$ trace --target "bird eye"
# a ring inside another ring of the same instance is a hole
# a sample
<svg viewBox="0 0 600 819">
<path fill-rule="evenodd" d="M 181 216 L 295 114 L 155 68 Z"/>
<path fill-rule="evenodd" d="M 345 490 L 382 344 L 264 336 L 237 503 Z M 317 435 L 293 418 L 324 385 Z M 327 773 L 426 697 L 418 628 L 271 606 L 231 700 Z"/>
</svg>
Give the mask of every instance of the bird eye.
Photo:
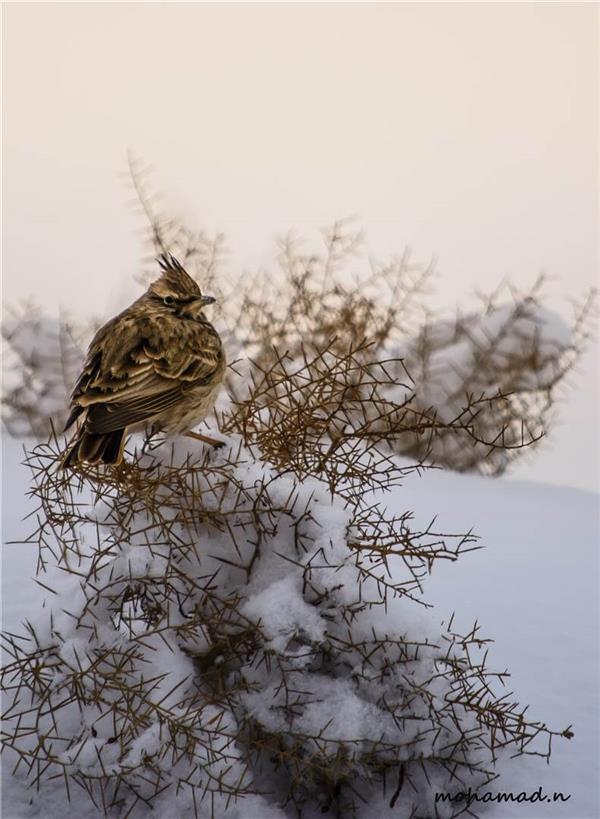
<svg viewBox="0 0 600 819">
<path fill-rule="evenodd" d="M 165 305 L 167 305 L 169 306 L 174 304 L 175 300 L 172 296 L 165 296 L 163 300 Z"/>
</svg>

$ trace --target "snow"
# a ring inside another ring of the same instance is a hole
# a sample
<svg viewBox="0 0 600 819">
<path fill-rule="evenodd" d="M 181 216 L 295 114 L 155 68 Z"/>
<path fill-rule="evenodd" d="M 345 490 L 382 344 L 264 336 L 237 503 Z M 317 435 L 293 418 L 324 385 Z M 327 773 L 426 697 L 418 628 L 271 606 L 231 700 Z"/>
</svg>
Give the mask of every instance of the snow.
<svg viewBox="0 0 600 819">
<path fill-rule="evenodd" d="M 241 608 L 242 613 L 254 621 L 260 623 L 273 649 L 277 651 L 284 650 L 290 638 L 300 630 L 311 640 L 320 641 L 324 638 L 325 625 L 316 609 L 305 602 L 302 595 L 299 578 L 287 576 L 250 596 Z"/>
<path fill-rule="evenodd" d="M 485 548 L 465 556 L 456 563 L 439 563 L 426 583 L 426 598 L 437 606 L 432 612 L 405 600 L 394 601 L 395 615 L 413 634 L 416 628 L 423 637 L 435 633 L 435 624 L 456 612 L 455 627 L 468 629 L 476 619 L 483 624 L 484 636 L 494 637 L 490 665 L 499 670 L 510 669 L 509 689 L 521 703 L 531 703 L 531 717 L 543 719 L 558 730 L 573 725 L 574 739 L 555 742 L 550 766 L 535 758 L 520 758 L 506 765 L 500 782 L 488 787 L 492 791 L 533 791 L 541 785 L 548 794 L 559 790 L 572 796 L 566 804 L 505 804 L 487 807 L 485 817 L 588 819 L 598 816 L 597 771 L 598 598 L 597 593 L 599 526 L 597 495 L 577 490 L 518 483 L 432 470 L 420 477 L 414 473 L 382 499 L 397 515 L 413 509 L 416 526 L 425 527 L 436 513 L 441 531 L 463 532 L 473 527 Z M 3 441 L 4 464 L 3 531 L 3 630 L 18 631 L 21 620 L 33 618 L 48 593 L 29 579 L 34 574 L 37 556 L 29 545 L 7 543 L 34 526 L 21 521 L 29 510 L 26 494 L 28 471 L 20 465 L 22 443 L 6 437 Z M 246 617 L 262 623 L 275 650 L 287 652 L 286 658 L 301 671 L 304 657 L 289 640 L 301 630 L 306 641 L 320 642 L 325 627 L 317 609 L 305 603 L 295 577 L 282 575 L 266 562 L 244 605 Z M 330 732 L 363 738 L 377 733 L 379 715 L 355 694 L 348 681 L 323 677 L 318 699 L 303 713 L 303 728 L 317 730 L 328 714 L 332 719 Z M 41 799 L 23 788 L 4 766 L 4 819 L 28 819 L 36 816 L 54 819 L 68 815 L 97 817 L 84 795 L 71 793 L 72 805 L 67 808 L 63 783 L 45 790 Z M 283 819 L 284 814 L 261 797 L 245 797 L 226 815 L 238 819 Z M 324 497 L 317 497 L 324 526 L 319 547 L 331 545 L 345 526 L 345 516 Z M 179 649 L 155 643 L 151 653 L 162 652 L 157 664 L 168 665 L 183 679 L 189 668 Z M 160 746 L 160 733 L 153 724 L 139 737 L 130 752 L 133 758 Z M 168 801 L 159 802 L 151 815 L 164 819 L 186 815 Z M 358 819 L 401 815 L 379 804 L 365 806 Z M 93 764 L 96 751 L 88 738 L 79 760 Z M 247 706 L 265 710 L 265 688 L 261 696 L 249 695 Z M 136 574 L 153 570 L 128 553 Z M 369 624 L 375 627 L 384 612 L 375 610 Z M 276 489 L 283 497 L 288 489 L 283 481 Z M 71 640 L 62 649 L 80 652 Z M 253 480 L 255 466 L 248 464 L 248 481 Z M 319 687 L 318 675 L 312 675 L 312 688 Z M 75 583 L 71 594 L 82 594 Z"/>
<path fill-rule="evenodd" d="M 561 791 L 572 796 L 564 805 L 504 804 L 485 812 L 490 817 L 591 819 L 600 815 L 598 788 L 599 663 L 598 546 L 600 542 L 599 496 L 583 490 L 430 471 L 421 480 L 414 478 L 394 495 L 419 515 L 436 510 L 439 521 L 451 530 L 472 523 L 485 548 L 470 554 L 457 565 L 438 565 L 428 584 L 428 595 L 445 613 L 457 612 L 458 627 L 482 621 L 484 633 L 495 640 L 491 651 L 494 667 L 512 672 L 507 690 L 514 691 L 519 702 L 531 704 L 531 712 L 560 728 L 573 724 L 574 739 L 554 743 L 550 765 L 522 757 L 513 762 L 502 779 L 501 790 L 531 791 L 542 785 L 546 793 Z"/>
</svg>

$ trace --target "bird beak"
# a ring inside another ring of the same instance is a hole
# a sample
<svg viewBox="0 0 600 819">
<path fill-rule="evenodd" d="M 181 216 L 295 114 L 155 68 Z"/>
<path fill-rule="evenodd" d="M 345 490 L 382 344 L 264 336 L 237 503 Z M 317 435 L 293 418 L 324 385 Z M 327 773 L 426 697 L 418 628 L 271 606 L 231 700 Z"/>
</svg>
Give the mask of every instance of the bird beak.
<svg viewBox="0 0 600 819">
<path fill-rule="evenodd" d="M 215 303 L 216 299 L 214 297 L 210 296 L 201 296 L 199 300 L 203 306 Z"/>
</svg>

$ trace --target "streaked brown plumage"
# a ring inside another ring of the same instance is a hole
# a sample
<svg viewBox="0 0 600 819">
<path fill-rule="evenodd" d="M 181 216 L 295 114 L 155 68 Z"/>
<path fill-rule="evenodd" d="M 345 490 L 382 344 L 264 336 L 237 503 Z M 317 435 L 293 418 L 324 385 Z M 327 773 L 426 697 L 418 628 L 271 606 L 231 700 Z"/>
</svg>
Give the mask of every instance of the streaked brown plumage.
<svg viewBox="0 0 600 819">
<path fill-rule="evenodd" d="M 219 335 L 202 313 L 203 307 L 215 300 L 201 294 L 199 287 L 174 257 L 163 255 L 158 259 L 162 274 L 137 301 L 102 327 L 96 334 L 89 347 L 82 371 L 71 395 L 71 411 L 65 430 L 78 419 L 82 422 L 77 437 L 64 457 L 63 466 L 71 466 L 84 461 L 92 463 L 120 463 L 127 434 L 137 429 L 189 434 L 189 430 L 205 418 L 213 407 L 225 372 L 225 355 Z M 220 442 L 194 433 L 199 438 L 215 445 Z"/>
</svg>

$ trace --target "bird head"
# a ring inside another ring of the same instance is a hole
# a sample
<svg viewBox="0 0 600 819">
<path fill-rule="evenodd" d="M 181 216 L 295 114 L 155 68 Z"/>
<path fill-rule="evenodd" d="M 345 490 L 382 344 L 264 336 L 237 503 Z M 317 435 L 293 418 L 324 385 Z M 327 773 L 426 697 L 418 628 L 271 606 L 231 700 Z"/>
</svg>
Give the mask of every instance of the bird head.
<svg viewBox="0 0 600 819">
<path fill-rule="evenodd" d="M 194 318 L 199 314 L 205 306 L 215 302 L 214 297 L 203 295 L 197 283 L 185 270 L 173 255 L 164 253 L 157 259 L 161 270 L 161 276 L 150 285 L 147 295 L 154 303 L 175 314 Z"/>
</svg>

